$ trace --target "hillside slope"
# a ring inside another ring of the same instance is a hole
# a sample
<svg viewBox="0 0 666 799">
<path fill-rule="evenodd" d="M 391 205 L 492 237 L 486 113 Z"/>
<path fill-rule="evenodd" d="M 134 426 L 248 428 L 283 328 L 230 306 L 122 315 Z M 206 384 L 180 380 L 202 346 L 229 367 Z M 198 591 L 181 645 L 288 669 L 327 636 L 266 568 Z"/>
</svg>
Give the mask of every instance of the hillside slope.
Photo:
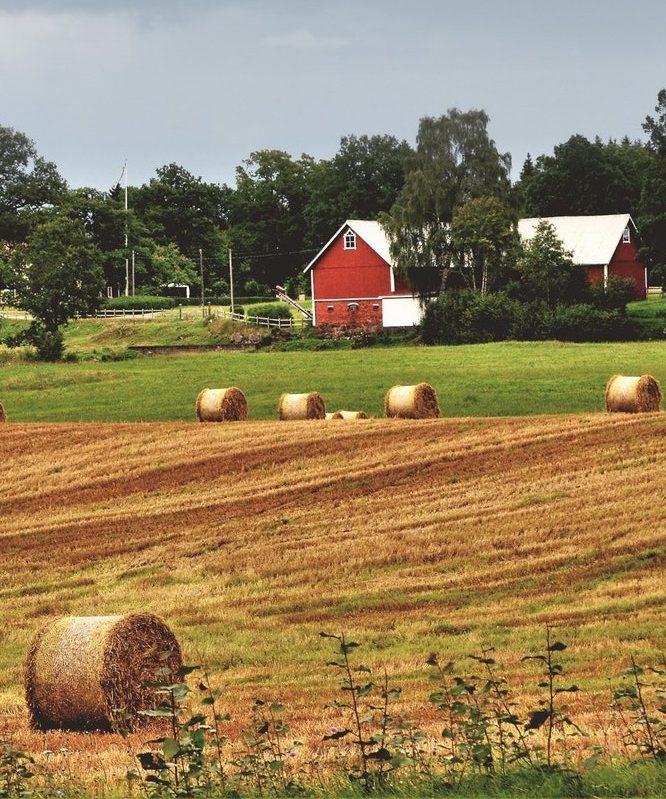
<svg viewBox="0 0 666 799">
<path fill-rule="evenodd" d="M 266 694 L 287 699 L 306 716 L 321 716 L 322 696 L 336 685 L 325 665 L 331 650 L 318 631 L 347 632 L 364 643 L 364 660 L 385 666 L 414 692 L 424 679 L 423 657 L 434 649 L 456 659 L 492 644 L 510 672 L 523 673 L 519 657 L 540 644 L 546 623 L 561 626 L 578 679 L 594 692 L 605 690 L 607 676 L 618 674 L 631 653 L 652 657 L 664 647 L 666 516 L 666 416 L 596 416 L 401 421 L 273 423 L 257 422 L 230 425 L 158 424 L 47 425 L 9 424 L 0 426 L 3 477 L 0 487 L 1 612 L 6 644 L 0 651 L 0 712 L 22 714 L 21 664 L 33 632 L 55 615 L 112 613 L 147 609 L 164 617 L 182 639 L 188 660 L 206 660 L 237 700 Z"/>
</svg>

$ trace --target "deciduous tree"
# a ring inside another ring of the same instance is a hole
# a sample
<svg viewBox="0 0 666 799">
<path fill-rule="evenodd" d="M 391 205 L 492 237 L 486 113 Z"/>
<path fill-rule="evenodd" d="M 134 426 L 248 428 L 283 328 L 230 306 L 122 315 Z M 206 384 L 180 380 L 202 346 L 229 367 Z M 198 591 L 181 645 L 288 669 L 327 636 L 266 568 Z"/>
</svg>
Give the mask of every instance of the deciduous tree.
<svg viewBox="0 0 666 799">
<path fill-rule="evenodd" d="M 571 253 L 565 250 L 562 241 L 557 238 L 553 225 L 543 219 L 538 224 L 534 235 L 523 247 L 523 252 L 517 263 L 517 268 L 520 278 L 523 298 L 529 301 L 541 301 L 552 307 L 560 303 L 570 303 L 585 298 L 580 295 L 586 291 L 586 276 L 583 269 L 574 265 L 571 258 Z"/>
<path fill-rule="evenodd" d="M 350 135 L 341 138 L 339 150 L 332 159 L 321 161 L 314 165 L 310 175 L 310 193 L 305 214 L 308 225 L 307 238 L 309 244 L 318 247 L 327 241 L 335 230 L 348 218 L 375 220 L 381 212 L 389 212 L 404 183 L 406 161 L 414 153 L 408 143 L 387 135 L 360 136 Z"/>
<path fill-rule="evenodd" d="M 32 328 L 32 336 L 42 357 L 51 360 L 57 360 L 62 352 L 62 336 L 60 328 L 68 323 L 69 319 L 78 314 L 84 315 L 94 312 L 99 306 L 104 283 L 99 249 L 92 243 L 82 223 L 63 215 L 53 215 L 35 227 L 26 243 L 15 247 L 10 263 L 10 287 L 15 291 L 18 306 L 33 315 L 36 321 Z"/>
<path fill-rule="evenodd" d="M 0 240 L 19 242 L 25 239 L 38 211 L 58 203 L 66 190 L 66 184 L 59 174 L 55 165 L 38 155 L 35 144 L 24 134 L 9 127 L 0 127 Z"/>
<path fill-rule="evenodd" d="M 391 252 L 398 270 L 409 277 L 423 293 L 431 286 L 431 280 L 419 280 L 425 275 L 435 275 L 442 283 L 450 266 L 453 253 L 450 228 L 455 210 L 471 199 L 481 197 L 506 197 L 509 189 L 510 156 L 499 152 L 487 129 L 489 118 L 485 111 L 473 110 L 462 112 L 455 108 L 439 118 L 426 117 L 420 121 L 415 155 L 408 167 L 405 184 L 389 214 L 383 215 L 381 220 L 391 240 Z"/>
<path fill-rule="evenodd" d="M 638 225 L 643 245 L 641 253 L 651 270 L 662 275 L 666 272 L 666 88 L 659 91 L 655 117 L 647 116 L 642 128 L 649 134 L 648 146 L 654 157 L 645 177 L 639 212 Z"/>
<path fill-rule="evenodd" d="M 506 281 L 515 264 L 519 246 L 519 238 L 516 225 L 517 221 L 515 213 L 506 203 L 494 197 L 480 197 L 471 199 L 454 211 L 451 233 L 452 245 L 455 253 L 454 260 L 468 278 L 472 289 L 480 291 L 482 295 L 500 288 Z"/>
</svg>

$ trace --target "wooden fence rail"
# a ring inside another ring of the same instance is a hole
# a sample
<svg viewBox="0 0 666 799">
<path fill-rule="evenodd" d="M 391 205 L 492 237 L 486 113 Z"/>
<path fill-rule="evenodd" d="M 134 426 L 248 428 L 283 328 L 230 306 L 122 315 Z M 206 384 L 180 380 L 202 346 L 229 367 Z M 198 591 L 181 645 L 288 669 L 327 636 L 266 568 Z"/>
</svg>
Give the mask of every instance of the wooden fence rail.
<svg viewBox="0 0 666 799">
<path fill-rule="evenodd" d="M 221 309 L 213 309 L 209 307 L 207 315 L 214 318 L 228 319 L 237 323 L 260 327 L 283 329 L 301 328 L 310 323 L 305 319 L 291 319 L 246 315 Z M 162 313 L 163 309 L 101 309 L 95 314 L 95 318 L 118 318 L 129 317 L 152 318 Z M 181 308 L 181 319 L 182 317 L 182 306 Z"/>
</svg>

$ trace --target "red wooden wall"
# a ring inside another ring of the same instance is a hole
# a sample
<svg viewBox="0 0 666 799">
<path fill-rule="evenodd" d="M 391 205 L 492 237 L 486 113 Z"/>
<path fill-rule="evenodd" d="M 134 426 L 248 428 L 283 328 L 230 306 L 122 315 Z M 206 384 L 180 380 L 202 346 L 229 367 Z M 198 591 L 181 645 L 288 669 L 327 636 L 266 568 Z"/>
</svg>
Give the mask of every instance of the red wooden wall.
<svg viewBox="0 0 666 799">
<path fill-rule="evenodd" d="M 634 241 L 626 243 L 620 241 L 608 268 L 608 275 L 632 280 L 635 285 L 634 298 L 638 300 L 646 298 L 645 275 L 644 265 L 638 259 L 638 253 Z M 587 276 L 590 283 L 596 283 L 604 280 L 604 266 L 587 266 Z"/>
<path fill-rule="evenodd" d="M 373 298 L 391 293 L 390 276 L 390 265 L 358 236 L 356 238 L 356 249 L 344 249 L 344 230 L 313 266 L 314 294 L 315 300 Z"/>
</svg>

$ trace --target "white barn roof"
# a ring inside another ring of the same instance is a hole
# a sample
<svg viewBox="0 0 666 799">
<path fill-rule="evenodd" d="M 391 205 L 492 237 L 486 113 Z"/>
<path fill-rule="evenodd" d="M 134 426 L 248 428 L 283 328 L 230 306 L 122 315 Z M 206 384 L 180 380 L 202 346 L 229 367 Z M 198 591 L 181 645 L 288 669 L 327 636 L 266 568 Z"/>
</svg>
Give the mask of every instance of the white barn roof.
<svg viewBox="0 0 666 799">
<path fill-rule="evenodd" d="M 518 232 L 524 241 L 530 241 L 535 234 L 537 225 L 544 220 L 552 225 L 556 235 L 563 243 L 565 250 L 571 252 L 573 262 L 578 265 L 605 265 L 609 264 L 627 226 L 631 225 L 635 230 L 635 225 L 629 214 L 615 214 L 611 215 L 571 216 L 520 219 L 518 223 Z"/>
<path fill-rule="evenodd" d="M 349 228 L 368 244 L 376 253 L 386 261 L 389 266 L 393 266 L 390 253 L 390 242 L 381 225 L 377 221 L 361 220 L 347 220 L 336 232 L 305 268 L 303 272 L 307 272 L 340 234 L 343 231 Z"/>
</svg>

